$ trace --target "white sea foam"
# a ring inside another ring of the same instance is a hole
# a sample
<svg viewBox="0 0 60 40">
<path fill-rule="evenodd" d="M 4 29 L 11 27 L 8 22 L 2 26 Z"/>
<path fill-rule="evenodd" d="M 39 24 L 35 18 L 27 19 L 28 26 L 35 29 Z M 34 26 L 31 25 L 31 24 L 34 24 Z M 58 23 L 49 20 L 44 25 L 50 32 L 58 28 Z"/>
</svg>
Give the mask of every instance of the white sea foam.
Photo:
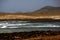
<svg viewBox="0 0 60 40">
<path fill-rule="evenodd" d="M 58 22 L 54 22 L 50 23 L 46 22 L 42 23 L 28 23 L 21 21 L 23 22 L 18 21 L 20 22 L 11 22 L 13 23 L 9 22 L 11 23 L 7 22 L 0 22 L 0 28 L 15 28 L 28 27 L 60 27 L 60 23 Z"/>
</svg>

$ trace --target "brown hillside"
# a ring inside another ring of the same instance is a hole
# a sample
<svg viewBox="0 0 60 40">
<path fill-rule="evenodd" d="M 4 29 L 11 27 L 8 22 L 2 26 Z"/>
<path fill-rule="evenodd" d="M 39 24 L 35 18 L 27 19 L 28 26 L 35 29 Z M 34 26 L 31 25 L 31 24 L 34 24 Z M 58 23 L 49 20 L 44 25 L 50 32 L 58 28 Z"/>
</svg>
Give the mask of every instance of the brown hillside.
<svg viewBox="0 0 60 40">
<path fill-rule="evenodd" d="M 35 12 L 27 13 L 8 13 L 10 14 L 6 13 L 0 13 L 0 19 L 36 19 L 47 18 L 56 19 L 60 19 L 60 7 L 53 7 L 47 6 L 39 10 L 33 11 Z"/>
</svg>

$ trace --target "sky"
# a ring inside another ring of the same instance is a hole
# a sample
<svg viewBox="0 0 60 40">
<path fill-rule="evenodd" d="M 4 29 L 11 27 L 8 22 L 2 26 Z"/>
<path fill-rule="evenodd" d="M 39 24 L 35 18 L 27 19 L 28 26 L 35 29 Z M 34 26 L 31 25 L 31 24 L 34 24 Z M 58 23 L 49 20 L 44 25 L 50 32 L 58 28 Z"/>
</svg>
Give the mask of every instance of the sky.
<svg viewBox="0 0 60 40">
<path fill-rule="evenodd" d="M 0 12 L 30 12 L 43 8 L 41 7 L 49 6 L 60 7 L 60 0 L 0 0 Z"/>
</svg>

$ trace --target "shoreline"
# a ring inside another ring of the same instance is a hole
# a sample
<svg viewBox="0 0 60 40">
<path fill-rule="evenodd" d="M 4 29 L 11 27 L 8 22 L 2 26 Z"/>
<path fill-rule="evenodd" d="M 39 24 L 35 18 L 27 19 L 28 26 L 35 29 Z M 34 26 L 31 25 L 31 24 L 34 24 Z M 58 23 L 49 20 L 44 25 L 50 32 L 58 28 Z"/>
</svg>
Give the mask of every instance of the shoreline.
<svg viewBox="0 0 60 40">
<path fill-rule="evenodd" d="M 60 27 L 25 27 L 21 28 L 0 28 L 0 33 L 8 33 L 19 32 L 25 32 L 36 31 L 50 31 L 48 30 L 53 31 L 60 31 Z"/>
<path fill-rule="evenodd" d="M 44 18 L 46 19 L 0 19 L 0 21 L 26 21 L 30 23 L 31 21 L 31 23 L 38 22 L 36 23 L 41 22 L 60 22 L 60 19 L 50 19 Z"/>
<path fill-rule="evenodd" d="M 60 38 L 59 39 L 60 35 L 60 31 L 32 31 L 30 32 L 19 32 L 7 33 L 0 33 L 0 40 L 13 40 L 11 39 L 16 40 L 59 40 Z"/>
</svg>

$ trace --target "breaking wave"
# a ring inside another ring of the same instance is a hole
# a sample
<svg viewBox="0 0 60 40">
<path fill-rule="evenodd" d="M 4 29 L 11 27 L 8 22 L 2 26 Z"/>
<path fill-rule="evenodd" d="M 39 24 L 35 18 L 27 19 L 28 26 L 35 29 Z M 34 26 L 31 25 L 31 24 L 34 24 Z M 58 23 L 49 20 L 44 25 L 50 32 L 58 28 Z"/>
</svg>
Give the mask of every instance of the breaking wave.
<svg viewBox="0 0 60 40">
<path fill-rule="evenodd" d="M 33 23 L 29 23 L 26 21 L 1 21 L 0 24 L 0 28 L 17 28 L 30 27 L 60 27 L 60 22 L 49 22 L 51 23 L 47 22 Z"/>
</svg>

